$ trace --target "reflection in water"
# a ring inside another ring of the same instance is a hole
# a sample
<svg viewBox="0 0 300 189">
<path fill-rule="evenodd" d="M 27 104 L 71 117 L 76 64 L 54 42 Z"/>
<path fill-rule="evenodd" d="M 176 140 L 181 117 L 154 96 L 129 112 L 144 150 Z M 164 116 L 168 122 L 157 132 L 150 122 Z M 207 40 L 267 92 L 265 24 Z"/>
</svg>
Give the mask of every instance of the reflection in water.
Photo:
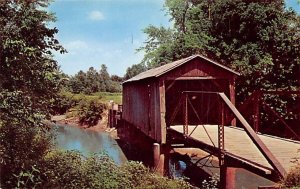
<svg viewBox="0 0 300 189">
<path fill-rule="evenodd" d="M 187 167 L 186 163 L 182 161 L 178 160 L 180 161 L 173 160 L 172 157 L 169 162 L 169 174 L 171 178 L 183 178 L 185 177 L 184 172 L 185 170 L 186 172 Z"/>
<path fill-rule="evenodd" d="M 68 126 L 58 125 L 57 124 L 56 129 L 57 134 L 56 141 L 57 147 L 61 149 L 70 150 L 77 150 L 83 153 L 83 155 L 87 156 L 94 153 L 99 153 L 104 152 L 110 156 L 116 163 L 120 165 L 126 161 L 126 158 L 122 151 L 115 140 L 108 135 L 110 134 L 86 130 L 80 128 Z"/>
<path fill-rule="evenodd" d="M 173 154 L 173 158 L 172 155 L 169 163 L 170 169 L 170 173 L 171 177 L 175 178 L 179 178 L 185 176 L 190 178 L 190 182 L 195 185 L 199 187 L 201 186 L 204 179 L 209 180 L 209 179 L 205 173 L 209 173 L 213 175 L 219 175 L 219 168 L 215 168 L 215 167 L 211 165 L 218 165 L 218 161 L 216 159 L 212 159 L 211 164 L 209 165 L 205 163 L 201 166 L 197 166 L 193 164 L 191 164 L 188 160 L 184 159 L 184 155 L 177 155 L 177 156 Z M 244 169 L 240 168 L 235 168 L 231 173 L 231 179 L 234 179 L 234 187 L 231 189 L 256 189 L 260 186 L 271 186 L 275 184 L 275 183 L 271 181 L 259 176 Z M 207 160 L 203 159 L 204 163 Z"/>
</svg>

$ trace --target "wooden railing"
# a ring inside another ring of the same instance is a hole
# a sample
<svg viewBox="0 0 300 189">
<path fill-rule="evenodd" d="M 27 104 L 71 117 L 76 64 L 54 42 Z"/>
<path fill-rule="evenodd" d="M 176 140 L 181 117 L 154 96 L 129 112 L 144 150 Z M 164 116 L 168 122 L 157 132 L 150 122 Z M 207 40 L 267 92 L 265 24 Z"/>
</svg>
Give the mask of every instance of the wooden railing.
<svg viewBox="0 0 300 189">
<path fill-rule="evenodd" d="M 249 136 L 252 141 L 263 155 L 271 166 L 274 168 L 283 179 L 286 174 L 287 174 L 284 168 L 263 142 L 245 119 L 237 109 L 231 102 L 224 93 L 218 93 L 221 98 L 234 115 L 241 123 L 248 136 Z"/>
<path fill-rule="evenodd" d="M 280 121 L 281 125 L 285 127 L 292 135 L 294 139 L 300 140 L 300 135 L 296 132 L 295 131 L 280 114 L 279 112 L 278 112 L 269 105 L 265 101 L 263 97 L 265 95 L 281 95 L 279 96 L 295 95 L 299 96 L 300 95 L 300 91 L 260 91 L 258 90 L 254 92 L 238 107 L 240 113 L 241 111 L 246 118 L 252 117 L 253 121 L 253 128 L 256 132 L 260 132 L 263 126 L 262 124 L 261 115 L 262 110 L 264 110 L 264 113 L 268 113 L 268 116 L 272 116 L 276 118 Z M 230 117 L 226 122 L 226 123 L 230 123 L 230 122 L 233 118 L 234 117 Z"/>
<path fill-rule="evenodd" d="M 184 103 L 178 103 L 184 105 L 183 109 L 185 117 L 183 127 L 183 134 L 187 136 L 189 132 L 187 130 L 189 122 L 187 118 L 188 116 L 188 110 L 187 105 L 188 107 L 189 96 L 200 95 L 204 94 L 213 95 L 219 98 L 213 98 L 218 101 L 220 106 L 219 112 L 220 117 L 219 119 L 218 146 L 220 152 L 220 156 L 219 158 L 221 162 L 224 157 L 224 144 L 225 136 L 224 138 L 225 133 L 224 126 L 226 122 L 225 118 L 227 118 L 225 114 L 229 111 L 232 115 L 231 119 L 236 118 L 240 122 L 242 127 L 255 145 L 273 168 L 280 178 L 284 178 L 287 174 L 284 168 L 272 153 L 258 136 L 257 134 L 246 120 L 231 101 L 227 97 L 224 93 L 215 92 L 201 91 L 183 91 L 181 100 Z M 200 117 L 199 120 L 200 122 Z"/>
</svg>

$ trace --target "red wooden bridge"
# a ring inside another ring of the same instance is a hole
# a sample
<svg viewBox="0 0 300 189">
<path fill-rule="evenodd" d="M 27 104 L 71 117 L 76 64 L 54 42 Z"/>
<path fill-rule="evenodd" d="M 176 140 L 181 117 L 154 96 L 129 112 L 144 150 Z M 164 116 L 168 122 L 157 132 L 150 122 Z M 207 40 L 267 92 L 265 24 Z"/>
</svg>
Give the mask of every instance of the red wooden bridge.
<svg viewBox="0 0 300 189">
<path fill-rule="evenodd" d="M 261 134 L 257 134 L 259 109 L 257 107 L 253 114 L 255 127 L 251 126 L 235 106 L 235 80 L 240 74 L 206 57 L 199 55 L 195 55 L 142 73 L 123 83 L 123 103 L 120 127 L 118 131 L 120 137 L 148 150 L 153 150 L 154 167 L 163 172 L 168 164 L 166 160 L 172 148 L 198 148 L 219 158 L 221 188 L 230 188 L 230 180 L 226 179 L 230 172 L 230 167 L 243 168 L 269 180 L 276 181 L 282 179 L 293 166 L 292 158 L 300 158 L 298 151 L 300 143 L 296 141 Z M 297 137 L 299 135 L 289 127 Z"/>
</svg>

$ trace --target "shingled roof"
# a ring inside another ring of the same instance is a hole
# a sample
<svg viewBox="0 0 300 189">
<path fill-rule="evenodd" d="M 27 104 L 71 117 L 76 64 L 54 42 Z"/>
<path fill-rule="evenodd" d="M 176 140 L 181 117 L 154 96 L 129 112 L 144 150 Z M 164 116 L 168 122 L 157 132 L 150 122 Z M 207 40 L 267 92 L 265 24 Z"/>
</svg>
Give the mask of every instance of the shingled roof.
<svg viewBox="0 0 300 189">
<path fill-rule="evenodd" d="M 204 56 L 200 55 L 194 55 L 192 56 L 175 61 L 164 65 L 153 69 L 151 69 L 141 73 L 130 79 L 125 81 L 124 83 L 141 80 L 144 79 L 152 77 L 158 77 L 180 66 L 196 58 L 200 58 L 205 60 L 217 66 L 234 74 L 239 75 L 241 74 L 231 69 L 212 60 Z"/>
</svg>

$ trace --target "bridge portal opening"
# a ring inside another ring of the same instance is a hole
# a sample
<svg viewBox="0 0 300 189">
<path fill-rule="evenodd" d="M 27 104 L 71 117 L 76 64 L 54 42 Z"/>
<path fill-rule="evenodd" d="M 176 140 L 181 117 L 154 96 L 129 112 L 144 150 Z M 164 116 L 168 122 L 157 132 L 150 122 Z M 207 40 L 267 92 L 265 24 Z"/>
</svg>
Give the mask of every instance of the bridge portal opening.
<svg viewBox="0 0 300 189">
<path fill-rule="evenodd" d="M 167 127 L 178 125 L 183 125 L 186 117 L 184 110 L 185 97 L 182 91 L 192 91 L 215 92 L 223 92 L 227 95 L 230 95 L 229 85 L 229 81 L 224 79 L 199 79 L 197 80 L 167 80 L 165 83 L 165 90 L 166 116 L 165 116 Z M 208 94 L 202 93 L 203 94 L 191 95 L 188 96 L 188 124 L 192 125 L 209 124 L 217 124 L 219 120 L 218 110 L 219 106 L 218 102 L 217 95 L 212 94 Z"/>
</svg>

